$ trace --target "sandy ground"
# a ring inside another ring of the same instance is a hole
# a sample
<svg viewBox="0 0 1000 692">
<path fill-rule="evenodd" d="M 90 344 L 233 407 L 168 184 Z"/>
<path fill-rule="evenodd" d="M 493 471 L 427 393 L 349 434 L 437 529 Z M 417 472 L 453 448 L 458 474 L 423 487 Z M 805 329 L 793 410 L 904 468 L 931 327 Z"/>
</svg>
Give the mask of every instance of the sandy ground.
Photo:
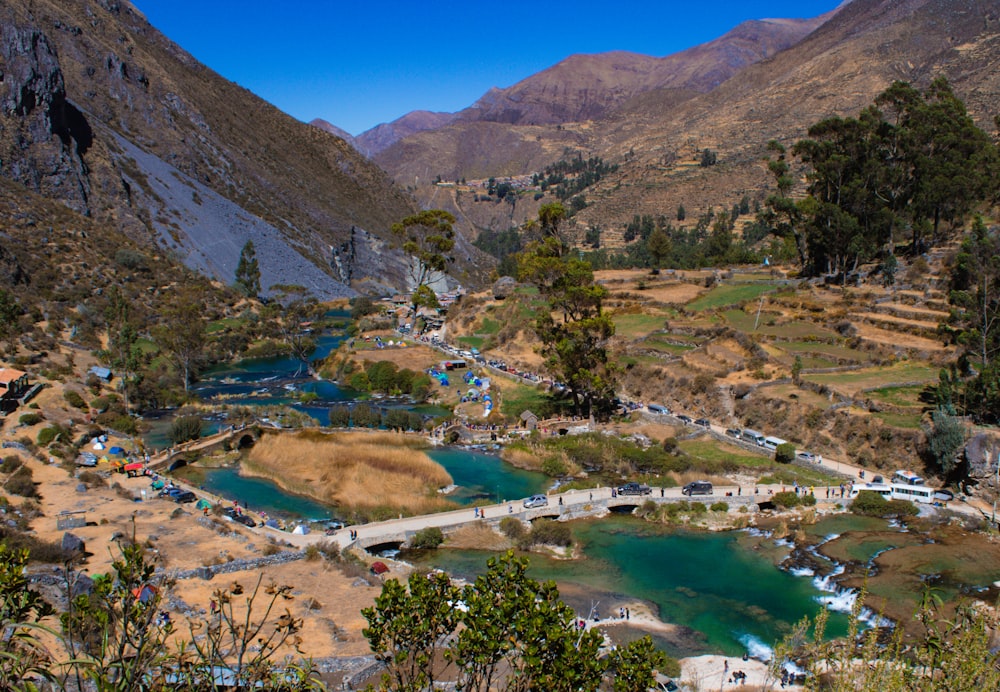
<svg viewBox="0 0 1000 692">
<path fill-rule="evenodd" d="M 754 690 L 775 689 L 780 687 L 780 681 L 769 675 L 767 664 L 753 659 L 745 661 L 738 657 L 728 657 L 716 655 L 705 655 L 682 659 L 681 664 L 682 669 L 681 682 L 693 689 L 706 691 L 713 690 Z M 746 673 L 746 680 L 741 682 L 732 678 L 735 672 Z M 785 685 L 784 689 L 794 690 L 803 688 L 797 685 Z"/>
<path fill-rule="evenodd" d="M 160 569 L 167 573 L 239 559 L 262 557 L 272 539 L 261 530 L 253 530 L 220 519 L 224 534 L 202 524 L 193 504 L 180 506 L 167 499 L 156 498 L 148 478 L 128 478 L 116 473 L 108 480 L 139 496 L 146 489 L 146 501 L 135 502 L 109 487 L 78 490 L 79 482 L 60 467 L 28 460 L 39 488 L 44 515 L 33 523 L 39 538 L 60 543 L 65 532 L 56 528 L 57 516 L 64 512 L 83 512 L 88 525 L 70 530 L 86 542 L 88 556 L 81 569 L 90 576 L 107 572 L 118 551 L 112 537 L 117 533 L 131 537 L 133 520 L 137 539 L 150 541 Z M 271 582 L 292 586 L 294 599 L 282 603 L 279 613 L 287 607 L 294 617 L 303 618 L 302 650 L 312 658 L 369 654 L 369 647 L 360 632 L 365 623 L 359 610 L 373 603 L 380 590 L 380 583 L 374 576 L 347 576 L 334 565 L 321 558 L 220 575 L 208 581 L 198 578 L 179 580 L 171 591 L 171 600 L 180 607 L 170 607 L 175 622 L 184 623 L 182 603 L 202 614 L 207 614 L 212 593 L 237 581 L 249 591 L 261 577 L 264 586 Z M 187 633 L 187 627 L 181 624 L 180 633 Z"/>
</svg>

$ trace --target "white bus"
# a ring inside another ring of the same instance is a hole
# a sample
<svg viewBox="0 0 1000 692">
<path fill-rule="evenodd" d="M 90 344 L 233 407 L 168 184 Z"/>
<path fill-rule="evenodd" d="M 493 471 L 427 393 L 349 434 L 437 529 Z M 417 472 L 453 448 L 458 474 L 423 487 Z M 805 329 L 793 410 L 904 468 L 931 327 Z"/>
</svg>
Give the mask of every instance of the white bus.
<svg viewBox="0 0 1000 692">
<path fill-rule="evenodd" d="M 779 446 L 788 442 L 784 439 L 772 436 L 769 436 L 764 439 L 763 446 L 768 449 L 774 451 Z"/>
<path fill-rule="evenodd" d="M 897 483 L 868 483 L 860 485 L 854 485 L 851 491 L 851 498 L 856 498 L 861 491 L 869 491 L 878 493 L 887 499 L 896 499 L 929 504 L 939 501 L 934 497 L 936 490 L 928 486 Z"/>
<path fill-rule="evenodd" d="M 892 482 L 897 483 L 911 485 L 924 485 L 925 480 L 913 472 L 908 470 L 896 470 L 892 477 Z"/>
</svg>

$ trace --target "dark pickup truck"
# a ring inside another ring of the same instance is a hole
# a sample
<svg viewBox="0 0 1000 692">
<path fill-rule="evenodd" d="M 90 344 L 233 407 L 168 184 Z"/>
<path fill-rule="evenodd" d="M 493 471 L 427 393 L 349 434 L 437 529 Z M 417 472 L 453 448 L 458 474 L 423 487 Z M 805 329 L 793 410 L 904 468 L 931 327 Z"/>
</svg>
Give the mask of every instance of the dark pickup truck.
<svg viewBox="0 0 1000 692">
<path fill-rule="evenodd" d="M 625 484 L 617 489 L 618 495 L 652 495 L 652 489 L 650 486 L 633 482 Z"/>
</svg>

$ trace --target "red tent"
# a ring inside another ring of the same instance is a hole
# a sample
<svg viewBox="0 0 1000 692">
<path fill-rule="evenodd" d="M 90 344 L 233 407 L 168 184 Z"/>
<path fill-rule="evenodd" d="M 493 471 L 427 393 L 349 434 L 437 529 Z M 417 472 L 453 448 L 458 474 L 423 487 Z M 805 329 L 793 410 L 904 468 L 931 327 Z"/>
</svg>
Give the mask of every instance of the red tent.
<svg viewBox="0 0 1000 692">
<path fill-rule="evenodd" d="M 389 569 L 382 561 L 377 561 L 371 564 L 371 571 L 376 575 L 381 575 L 389 571 Z"/>
</svg>

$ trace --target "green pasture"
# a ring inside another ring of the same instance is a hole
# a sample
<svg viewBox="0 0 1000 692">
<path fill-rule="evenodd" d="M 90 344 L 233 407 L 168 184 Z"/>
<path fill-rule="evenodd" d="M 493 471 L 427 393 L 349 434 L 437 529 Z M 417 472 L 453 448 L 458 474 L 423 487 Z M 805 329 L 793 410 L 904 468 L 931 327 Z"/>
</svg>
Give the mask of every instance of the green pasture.
<svg viewBox="0 0 1000 692">
<path fill-rule="evenodd" d="M 834 483 L 835 477 L 817 470 L 792 464 L 777 464 L 770 455 L 750 453 L 734 445 L 730 445 L 717 440 L 693 439 L 679 442 L 679 448 L 693 460 L 693 465 L 709 473 L 724 473 L 743 468 L 762 474 L 758 483 L 785 483 L 790 485 L 797 481 L 801 485 L 825 486 Z"/>
<path fill-rule="evenodd" d="M 725 284 L 716 287 L 687 304 L 689 310 L 700 311 L 734 305 L 757 298 L 764 294 L 774 292 L 777 288 L 774 284 L 762 283 L 755 283 L 751 284 Z"/>
<path fill-rule="evenodd" d="M 884 387 L 871 390 L 865 393 L 868 397 L 875 401 L 881 402 L 901 407 L 917 407 L 922 409 L 925 404 L 921 399 L 921 395 L 927 387 L 924 385 L 912 385 L 910 386 Z"/>
<path fill-rule="evenodd" d="M 629 339 L 635 339 L 663 329 L 666 319 L 665 315 L 654 315 L 637 313 L 621 314 L 611 316 L 614 323 L 616 335 Z"/>
<path fill-rule="evenodd" d="M 883 412 L 873 413 L 872 416 L 881 420 L 887 425 L 898 428 L 918 430 L 921 428 L 922 418 L 922 412 L 907 413 Z"/>
<path fill-rule="evenodd" d="M 481 349 L 486 338 L 479 336 L 462 336 L 455 339 L 460 343 L 471 348 Z"/>
<path fill-rule="evenodd" d="M 774 344 L 779 348 L 794 355 L 807 354 L 815 354 L 841 360 L 862 363 L 870 360 L 870 355 L 862 351 L 835 344 L 815 341 L 788 341 Z"/>
<path fill-rule="evenodd" d="M 210 322 L 206 329 L 207 334 L 212 334 L 223 331 L 230 328 L 234 328 L 241 325 L 245 322 L 245 318 L 230 317 Z"/>
<path fill-rule="evenodd" d="M 504 381 L 499 385 L 501 392 L 500 412 L 505 416 L 518 417 L 524 410 L 530 410 L 543 417 L 551 404 L 551 398 L 543 391 L 534 386 L 530 386 Z"/>
<path fill-rule="evenodd" d="M 846 372 L 810 374 L 803 375 L 804 380 L 834 387 L 842 387 L 853 391 L 873 386 L 887 386 L 895 384 L 918 382 L 932 382 L 938 380 L 939 368 L 921 362 L 905 361 L 889 366 L 875 367 Z"/>
<path fill-rule="evenodd" d="M 485 335 L 492 335 L 498 333 L 501 327 L 500 321 L 487 317 L 483 319 L 479 329 L 479 333 Z"/>
</svg>

